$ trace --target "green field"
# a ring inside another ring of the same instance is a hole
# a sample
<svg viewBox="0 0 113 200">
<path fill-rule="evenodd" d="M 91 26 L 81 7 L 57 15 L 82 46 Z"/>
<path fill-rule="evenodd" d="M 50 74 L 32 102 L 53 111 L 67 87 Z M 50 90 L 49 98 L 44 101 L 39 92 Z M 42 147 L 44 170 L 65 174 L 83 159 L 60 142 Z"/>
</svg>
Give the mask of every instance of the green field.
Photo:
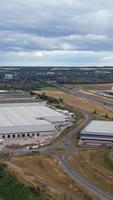
<svg viewBox="0 0 113 200">
<path fill-rule="evenodd" d="M 29 187 L 18 181 L 16 177 L 13 174 L 9 173 L 5 164 L 0 164 L 0 195 L 1 199 L 6 200 L 49 200 L 49 198 L 47 194 L 40 190 L 40 189 L 38 186 L 37 188 Z"/>
</svg>

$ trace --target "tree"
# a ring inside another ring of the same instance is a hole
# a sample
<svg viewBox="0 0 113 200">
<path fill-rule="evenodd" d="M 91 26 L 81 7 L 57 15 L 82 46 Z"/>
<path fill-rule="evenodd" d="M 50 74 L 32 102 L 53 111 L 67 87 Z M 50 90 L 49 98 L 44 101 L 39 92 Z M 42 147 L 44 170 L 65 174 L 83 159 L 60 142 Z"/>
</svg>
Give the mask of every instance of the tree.
<svg viewBox="0 0 113 200">
<path fill-rule="evenodd" d="M 106 113 L 104 117 L 107 118 L 109 118 L 108 114 Z"/>
<path fill-rule="evenodd" d="M 62 103 L 63 103 L 63 98 L 59 98 L 59 102 Z"/>
<path fill-rule="evenodd" d="M 97 111 L 95 110 L 94 109 L 93 114 L 97 114 Z"/>
</svg>

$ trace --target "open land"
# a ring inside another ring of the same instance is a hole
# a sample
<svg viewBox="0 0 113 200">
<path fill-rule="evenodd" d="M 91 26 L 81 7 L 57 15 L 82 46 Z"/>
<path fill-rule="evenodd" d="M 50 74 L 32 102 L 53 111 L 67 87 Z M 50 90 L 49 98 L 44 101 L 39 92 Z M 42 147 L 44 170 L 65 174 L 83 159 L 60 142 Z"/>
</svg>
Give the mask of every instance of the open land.
<svg viewBox="0 0 113 200">
<path fill-rule="evenodd" d="M 22 171 L 12 165 L 7 161 L 8 162 L 4 161 L 6 162 L 0 162 L 0 200 L 26 200 L 24 199 L 31 200 L 53 200 L 52 196 L 51 196 L 44 190 L 42 190 L 37 184 L 37 187 L 33 187 L 35 186 L 26 178 L 25 180 L 25 176 L 28 177 L 26 176 L 28 175 L 24 175 L 24 179 L 23 176 Z"/>
<path fill-rule="evenodd" d="M 109 154 L 111 150 L 107 148 L 100 148 L 96 150 L 87 150 L 81 151 L 74 155 L 69 158 L 69 160 L 71 164 L 81 175 L 97 185 L 103 189 L 110 194 L 112 194 L 113 196 L 113 163 L 109 158 Z"/>
<path fill-rule="evenodd" d="M 88 90 L 86 91 L 91 90 L 108 90 L 112 88 L 113 87 L 113 83 L 104 83 L 106 84 L 102 83 L 103 84 L 67 84 L 65 85 L 74 89 L 75 87 L 75 89 L 79 89 Z"/>
<path fill-rule="evenodd" d="M 91 102 L 90 100 L 86 99 L 83 97 L 81 97 L 75 96 L 71 94 L 67 94 L 66 92 L 60 91 L 53 91 L 43 90 L 41 91 L 35 91 L 35 93 L 40 94 L 44 93 L 43 92 L 47 95 L 58 99 L 61 98 L 63 98 L 64 102 L 65 103 L 73 107 L 74 108 L 79 108 L 85 111 L 87 111 L 93 113 L 96 109 L 96 118 L 104 119 L 104 117 L 106 114 L 110 117 L 108 118 L 113 118 L 113 113 L 111 109 L 108 109 L 103 106 L 98 104 L 95 102 Z"/>
<path fill-rule="evenodd" d="M 79 183 L 73 181 L 60 166 L 57 161 L 49 156 L 43 155 L 36 155 L 32 156 L 14 157 L 11 160 L 13 164 L 19 167 L 27 170 L 31 172 L 34 176 L 35 177 L 37 177 L 42 180 L 47 187 L 50 192 L 51 193 L 57 197 L 56 199 L 61 200 L 66 199 L 88 200 L 93 200 L 100 199 L 93 194 L 85 189 L 83 186 L 79 185 Z"/>
<path fill-rule="evenodd" d="M 29 188 L 41 188 L 41 192 L 38 200 L 44 199 L 42 200 L 61 200 L 65 199 L 67 200 L 71 199 L 75 200 L 99 200 L 94 193 L 90 192 L 82 186 L 77 182 L 73 181 L 61 167 L 59 163 L 55 159 L 50 156 L 44 155 L 33 155 L 31 156 L 13 157 L 9 160 L 4 162 L 7 166 L 8 171 L 12 174 L 17 177 L 19 183 L 26 186 L 31 200 L 36 200 L 37 190 L 32 190 L 35 192 L 31 192 Z M 79 171 L 81 175 L 86 177 L 89 180 L 102 188 L 109 193 L 113 194 L 112 187 L 113 189 L 113 168 L 112 163 L 108 160 L 109 149 L 99 149 L 97 150 L 91 150 L 81 151 L 76 154 L 69 159 L 70 162 L 74 169 L 74 167 Z M 102 106 L 88 100 L 82 97 L 77 97 L 67 93 L 49 88 L 48 90 L 37 91 L 37 94 L 45 92 L 49 96 L 59 99 L 59 98 L 63 98 L 64 102 L 74 108 L 79 108 L 88 112 L 93 113 L 95 109 L 97 112 L 97 116 L 102 118 L 107 114 L 111 118 L 113 118 L 113 111 Z M 9 196 L 5 196 L 5 192 L 2 191 L 6 200 L 14 199 Z M 60 153 L 62 150 L 65 154 L 65 149 L 59 148 L 54 149 Z M 20 199 L 24 200 L 25 198 L 29 200 L 28 198 L 19 196 Z M 12 190 L 10 194 L 13 196 L 13 191 L 15 193 L 16 189 Z M 20 193 L 23 193 L 18 189 Z M 16 197 L 14 200 L 18 200 Z M 4 184 L 3 188 L 6 186 Z"/>
</svg>

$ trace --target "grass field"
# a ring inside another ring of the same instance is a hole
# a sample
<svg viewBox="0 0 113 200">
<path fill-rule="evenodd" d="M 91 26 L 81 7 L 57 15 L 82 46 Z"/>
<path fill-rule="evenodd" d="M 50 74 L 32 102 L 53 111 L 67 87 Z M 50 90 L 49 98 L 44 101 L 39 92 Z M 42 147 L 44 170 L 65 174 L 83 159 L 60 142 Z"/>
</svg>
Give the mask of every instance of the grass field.
<svg viewBox="0 0 113 200">
<path fill-rule="evenodd" d="M 74 182 L 62 169 L 55 159 L 51 158 L 50 156 L 40 155 L 36 155 L 32 156 L 14 157 L 12 158 L 12 162 L 19 166 L 20 167 L 26 169 L 30 171 L 36 176 L 42 179 L 45 183 L 51 192 L 54 193 L 57 200 L 64 200 L 64 198 L 67 200 L 73 199 L 74 200 L 97 200 L 100 198 L 97 198 L 94 194 L 89 192 L 82 186 L 77 183 Z"/>
<path fill-rule="evenodd" d="M 113 83 L 108 83 L 104 84 L 72 84 L 66 85 L 72 87 L 73 88 L 77 88 L 85 90 L 89 91 L 87 90 L 106 90 L 104 89 L 108 90 L 106 89 L 111 89 L 111 88 L 113 85 Z"/>
<path fill-rule="evenodd" d="M 99 105 L 94 102 L 92 102 L 82 97 L 72 96 L 74 95 L 68 94 L 67 93 L 60 91 L 56 91 L 58 90 L 54 91 L 43 90 L 41 91 L 36 91 L 34 92 L 38 94 L 41 93 L 42 95 L 43 91 L 46 95 L 59 99 L 59 98 L 63 98 L 64 102 L 65 103 L 73 107 L 74 108 L 79 108 L 92 113 L 96 110 L 97 113 L 96 114 L 97 116 L 96 117 L 100 119 L 104 119 L 105 114 L 106 114 L 111 118 L 113 118 L 113 114 L 112 110 L 102 107 L 104 106 Z"/>
<path fill-rule="evenodd" d="M 52 86 L 47 86 L 49 87 L 42 87 L 41 90 L 45 90 L 45 89 L 49 91 L 57 91 L 58 89 L 57 88 Z"/>
<path fill-rule="evenodd" d="M 75 155 L 71 157 L 70 158 L 69 160 L 72 166 L 76 168 L 80 173 L 80 174 L 88 179 L 92 182 L 104 189 L 107 192 L 113 195 L 113 163 L 110 159 L 109 161 L 109 154 L 110 150 L 105 148 L 104 149 L 100 148 L 102 149 L 94 150 L 87 150 L 79 152 Z"/>
<path fill-rule="evenodd" d="M 49 195 L 48 195 L 38 187 L 36 188 L 30 186 L 26 186 L 25 184 L 20 182 L 16 177 L 14 174 L 10 173 L 5 164 L 1 164 L 0 162 L 0 199 L 7 200 L 50 200 Z M 52 200 L 52 198 L 50 199 Z"/>
</svg>

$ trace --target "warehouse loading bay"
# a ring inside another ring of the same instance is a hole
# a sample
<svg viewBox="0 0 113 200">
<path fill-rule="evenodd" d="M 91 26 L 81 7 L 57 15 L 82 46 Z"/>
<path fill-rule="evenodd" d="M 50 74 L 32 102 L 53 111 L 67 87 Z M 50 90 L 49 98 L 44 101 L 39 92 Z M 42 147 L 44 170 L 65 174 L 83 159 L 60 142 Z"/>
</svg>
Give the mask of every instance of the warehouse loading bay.
<svg viewBox="0 0 113 200">
<path fill-rule="evenodd" d="M 97 120 L 93 120 L 89 122 L 88 125 L 85 126 L 84 129 L 81 130 L 80 136 L 79 145 L 94 146 L 102 146 L 100 145 L 109 146 L 113 146 L 113 121 Z"/>
<path fill-rule="evenodd" d="M 47 145 L 51 143 L 59 134 L 61 134 L 64 129 L 72 125 L 74 121 L 73 114 L 68 111 L 59 109 L 51 108 L 44 102 L 33 102 L 31 103 L 14 103 L 0 104 L 0 149 L 2 150 L 5 146 L 18 145 L 22 146 L 27 145 L 36 145 L 37 147 Z"/>
</svg>

